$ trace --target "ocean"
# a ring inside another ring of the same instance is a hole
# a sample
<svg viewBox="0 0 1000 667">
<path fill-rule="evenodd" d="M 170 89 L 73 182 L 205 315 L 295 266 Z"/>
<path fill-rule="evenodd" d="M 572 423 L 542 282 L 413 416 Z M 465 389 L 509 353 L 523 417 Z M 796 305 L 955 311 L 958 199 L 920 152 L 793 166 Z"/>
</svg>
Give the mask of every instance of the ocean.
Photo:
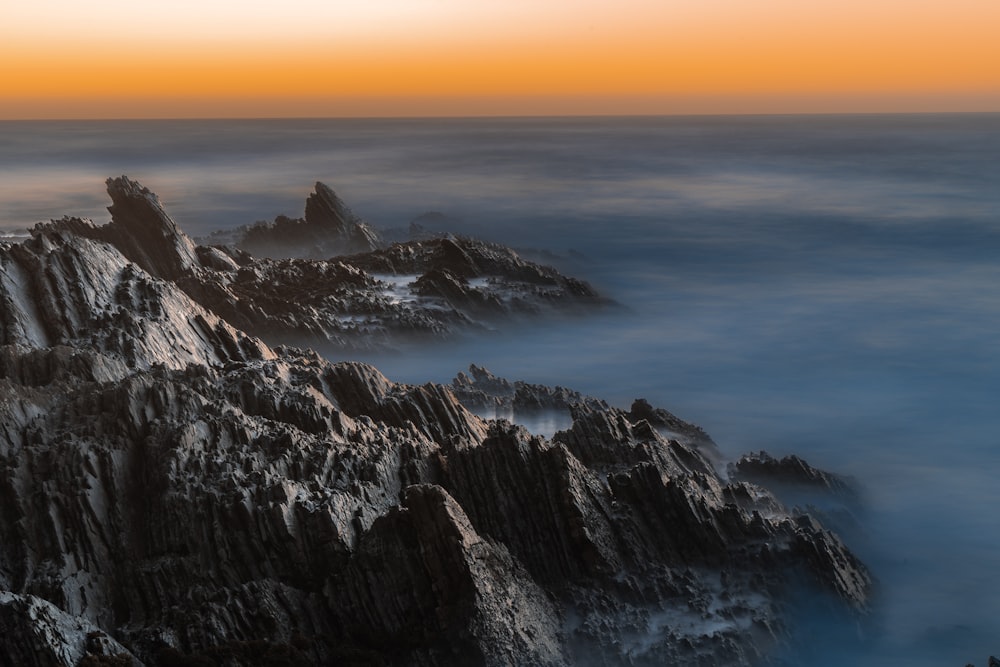
<svg viewBox="0 0 1000 667">
<path fill-rule="evenodd" d="M 867 506 L 848 541 L 880 581 L 873 619 L 854 642 L 825 641 L 822 626 L 811 627 L 810 665 L 960 666 L 1000 652 L 1000 408 L 1000 114 L 907 115 L 319 120 L 0 122 L 0 235 L 17 235 L 37 221 L 72 215 L 107 221 L 104 178 L 126 173 L 159 194 L 168 212 L 192 237 L 284 214 L 298 217 L 315 180 L 326 182 L 374 227 L 401 228 L 428 210 L 445 214 L 442 224 L 455 233 L 505 242 L 590 282 L 625 308 L 588 318 L 543 320 L 443 346 L 427 346 L 367 357 L 394 381 L 447 381 L 473 362 L 506 377 L 575 388 L 624 407 L 639 396 L 707 429 L 727 456 L 764 449 L 774 455 L 799 454 L 814 465 L 855 478 L 863 488 Z M 332 348 L 322 352 L 335 360 L 345 354 Z"/>
</svg>

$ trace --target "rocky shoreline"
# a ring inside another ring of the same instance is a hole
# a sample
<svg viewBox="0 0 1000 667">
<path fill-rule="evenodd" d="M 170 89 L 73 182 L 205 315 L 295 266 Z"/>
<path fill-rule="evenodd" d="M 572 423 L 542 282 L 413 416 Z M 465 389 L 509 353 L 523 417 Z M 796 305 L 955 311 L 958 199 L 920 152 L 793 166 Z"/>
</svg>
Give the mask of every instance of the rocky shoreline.
<svg viewBox="0 0 1000 667">
<path fill-rule="evenodd" d="M 109 180 L 112 221 L 103 227 L 74 217 L 36 227 L 30 240 L 0 249 L 0 665 L 380 665 L 775 665 L 794 639 L 795 599 L 803 597 L 844 619 L 865 619 L 874 588 L 866 567 L 815 516 L 783 502 L 768 486 L 795 482 L 839 494 L 842 481 L 805 463 L 755 455 L 725 471 L 717 447 L 703 430 L 639 399 L 628 412 L 565 388 L 512 382 L 475 367 L 448 386 L 396 384 L 365 363 L 334 363 L 280 340 L 302 334 L 356 348 L 394 344 L 417 331 L 440 337 L 558 310 L 591 312 L 610 303 L 588 286 L 494 244 L 455 238 L 424 239 L 327 259 L 259 259 L 238 248 L 198 246 L 174 224 L 152 193 L 125 177 Z M 545 439 L 507 421 L 475 416 L 486 405 L 502 410 L 560 409 L 570 412 L 571 426 Z M 368 238 L 327 187 L 318 187 L 302 225 L 323 217 L 347 224 L 346 239 Z"/>
<path fill-rule="evenodd" d="M 93 265 L 130 263 L 149 277 L 169 282 L 194 301 L 240 330 L 276 342 L 323 346 L 344 351 L 389 349 L 414 340 L 440 340 L 510 325 L 515 321 L 565 314 L 586 314 L 615 305 L 582 281 L 562 275 L 554 269 L 524 260 L 508 247 L 459 237 L 430 238 L 383 246 L 377 233 L 355 217 L 333 215 L 346 207 L 328 187 L 319 182 L 306 204 L 307 217 L 294 223 L 305 231 L 290 233 L 280 225 L 252 229 L 229 245 L 199 246 L 167 215 L 155 194 L 125 176 L 108 180 L 112 220 L 103 226 L 74 217 L 36 225 L 29 240 L 11 248 L 16 270 L 30 273 L 56 247 Z M 312 255 L 342 247 L 350 249 L 368 248 L 368 252 L 315 259 L 254 257 L 243 248 L 263 245 L 270 239 L 275 250 L 297 249 Z M 118 258 L 83 257 L 111 248 Z M 59 299 L 50 286 L 42 286 L 48 299 Z M 80 245 L 87 240 L 98 242 L 93 251 Z M 325 235 L 338 242 L 318 243 L 314 240 Z M 52 281 L 74 279 L 52 274 Z M 55 272 L 59 267 L 40 267 Z M 364 243 L 349 240 L 364 237 Z"/>
</svg>

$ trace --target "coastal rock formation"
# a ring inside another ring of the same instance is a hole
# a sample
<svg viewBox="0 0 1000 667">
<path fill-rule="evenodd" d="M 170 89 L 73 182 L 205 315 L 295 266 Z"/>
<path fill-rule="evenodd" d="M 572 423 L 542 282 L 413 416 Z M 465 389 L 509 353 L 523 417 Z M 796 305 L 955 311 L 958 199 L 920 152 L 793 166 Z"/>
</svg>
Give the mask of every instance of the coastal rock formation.
<svg viewBox="0 0 1000 667">
<path fill-rule="evenodd" d="M 35 228 L 32 238 L 22 243 L 0 247 L 0 343 L 35 348 L 69 345 L 81 350 L 105 351 L 137 368 L 160 362 L 178 368 L 190 363 L 215 364 L 228 359 L 260 358 L 271 354 L 265 346 L 193 301 L 187 294 L 132 262 L 119 248 L 87 236 L 114 235 L 118 232 L 112 225 L 99 229 L 79 221 Z M 177 266 L 177 258 L 165 259 L 162 253 L 145 254 L 153 270 Z M 165 247 L 174 248 L 177 239 L 156 235 Z"/>
<path fill-rule="evenodd" d="M 84 667 L 101 665 L 125 667 L 140 664 L 134 655 L 112 638 L 85 619 L 67 614 L 54 605 L 38 597 L 0 591 L 0 664 L 14 666 L 80 665 Z"/>
<path fill-rule="evenodd" d="M 473 364 L 468 368 L 468 374 L 461 372 L 452 380 L 451 387 L 452 391 L 466 407 L 475 412 L 488 412 L 497 416 L 512 415 L 512 421 L 517 421 L 517 416 L 539 411 L 556 410 L 568 412 L 574 405 L 585 405 L 598 409 L 605 409 L 609 406 L 603 400 L 586 396 L 573 390 L 558 386 L 554 387 L 517 381 L 511 381 L 496 376 L 486 369 Z"/>
<path fill-rule="evenodd" d="M 649 664 L 670 661 L 750 664 L 789 632 L 780 601 L 795 587 L 811 585 L 848 610 L 865 611 L 870 584 L 866 571 L 836 538 L 808 517 L 790 514 L 771 498 L 767 515 L 757 511 L 768 492 L 746 483 L 726 484 L 697 450 L 663 438 L 647 422 L 631 423 L 623 410 L 583 410 L 571 430 L 546 441 L 506 422 L 485 422 L 465 410 L 446 387 L 397 385 L 364 364 L 332 364 L 300 350 L 276 350 L 267 358 L 170 369 L 159 364 L 121 375 L 122 363 L 99 353 L 7 347 L 3 386 L 0 588 L 24 604 L 51 605 L 72 620 L 60 641 L 78 647 L 95 626 L 147 664 L 167 664 L 174 654 L 207 654 L 252 641 L 320 665 L 346 658 L 413 664 Z"/>
<path fill-rule="evenodd" d="M 581 281 L 563 276 L 553 269 L 525 261 L 507 247 L 468 239 L 435 239 L 398 244 L 387 249 L 326 260 L 256 258 L 241 249 L 225 246 L 198 246 L 178 228 L 152 192 L 124 176 L 108 180 L 112 221 L 102 226 L 74 217 L 37 225 L 32 231 L 35 246 L 45 242 L 72 244 L 88 239 L 106 244 L 92 251 L 121 259 L 99 259 L 99 279 L 106 281 L 117 275 L 120 267 L 102 267 L 109 262 L 131 263 L 153 277 L 173 282 L 188 296 L 232 326 L 270 341 L 366 350 L 400 346 L 415 340 L 448 338 L 509 323 L 513 318 L 550 316 L 555 313 L 592 312 L 611 303 Z M 350 249 L 374 247 L 376 240 L 326 185 L 319 184 L 309 199 L 303 224 L 309 235 L 337 240 L 353 239 Z M 277 237 L 295 239 L 298 232 L 273 230 Z"/>
<path fill-rule="evenodd" d="M 452 380 L 451 389 L 461 403 L 476 414 L 493 418 L 504 418 L 516 423 L 531 419 L 539 414 L 556 413 L 575 418 L 581 412 L 600 412 L 609 410 L 608 404 L 603 400 L 560 386 L 552 387 L 497 377 L 488 370 L 472 364 L 467 373 L 461 372 Z M 632 423 L 645 422 L 664 437 L 677 440 L 697 449 L 717 465 L 723 459 L 716 445 L 705 431 L 661 408 L 655 408 L 644 399 L 635 399 L 627 416 Z"/>
<path fill-rule="evenodd" d="M 0 665 L 254 664 L 543 665 L 757 664 L 794 638 L 791 599 L 804 591 L 848 619 L 865 617 L 872 585 L 868 572 L 837 537 L 809 515 L 785 505 L 760 484 L 721 477 L 705 444 L 669 435 L 684 422 L 641 401 L 627 412 L 563 388 L 515 385 L 476 368 L 461 386 L 493 396 L 571 410 L 572 426 L 547 440 L 507 421 L 478 418 L 445 385 L 398 385 L 364 363 L 331 363 L 311 351 L 266 344 L 232 323 L 275 310 L 272 300 L 293 300 L 329 281 L 372 287 L 371 266 L 398 261 L 405 270 L 444 270 L 469 282 L 505 267 L 516 280 L 560 280 L 496 247 L 451 241 L 364 254 L 356 263 L 257 260 L 234 251 L 193 248 L 143 189 L 113 182 L 126 204 L 115 201 L 112 224 L 101 227 L 74 218 L 38 227 L 29 241 L 0 249 Z M 321 306 L 305 301 L 288 313 L 318 312 Z M 210 298 L 212 284 L 235 299 Z M 153 247 L 125 251 L 142 238 Z"/>
<path fill-rule="evenodd" d="M 728 466 L 729 477 L 771 487 L 779 486 L 793 489 L 810 490 L 850 497 L 856 495 L 856 487 L 846 478 L 815 468 L 799 457 L 792 454 L 778 460 L 765 451 L 747 454 Z"/>
<path fill-rule="evenodd" d="M 317 181 L 314 192 L 307 198 L 304 218 L 293 219 L 281 215 L 272 223 L 260 223 L 244 228 L 241 235 L 235 241 L 235 246 L 255 256 L 276 259 L 294 257 L 314 259 L 325 259 L 334 256 L 372 251 L 382 246 L 382 241 L 378 232 L 356 215 L 330 187 Z"/>
</svg>

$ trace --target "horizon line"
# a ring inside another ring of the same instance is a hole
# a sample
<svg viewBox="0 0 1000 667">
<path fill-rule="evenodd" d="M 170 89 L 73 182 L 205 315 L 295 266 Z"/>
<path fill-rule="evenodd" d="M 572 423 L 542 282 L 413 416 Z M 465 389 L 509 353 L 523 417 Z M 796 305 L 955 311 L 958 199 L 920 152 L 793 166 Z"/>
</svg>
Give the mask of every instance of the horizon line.
<svg viewBox="0 0 1000 667">
<path fill-rule="evenodd" d="M 1000 108 L 991 110 L 937 110 L 881 111 L 835 111 L 741 112 L 635 113 L 552 113 L 474 114 L 436 115 L 431 114 L 409 115 L 324 115 L 196 116 L 177 116 L 39 117 L 0 118 L 0 123 L 13 122 L 107 122 L 184 121 L 203 122 L 212 121 L 227 122 L 231 121 L 310 120 L 318 121 L 339 120 L 489 120 L 516 119 L 582 119 L 645 118 L 761 117 L 886 116 L 1000 115 Z"/>
</svg>

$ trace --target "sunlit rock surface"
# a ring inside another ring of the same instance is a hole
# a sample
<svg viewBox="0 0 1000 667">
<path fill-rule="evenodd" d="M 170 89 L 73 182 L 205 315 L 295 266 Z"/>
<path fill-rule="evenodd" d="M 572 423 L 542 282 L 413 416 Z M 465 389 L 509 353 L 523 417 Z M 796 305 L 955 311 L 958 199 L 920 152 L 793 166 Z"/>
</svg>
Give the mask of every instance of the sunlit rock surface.
<svg viewBox="0 0 1000 667">
<path fill-rule="evenodd" d="M 373 271 L 422 271 L 444 256 L 456 278 L 476 279 L 512 258 L 506 251 L 456 243 L 365 255 L 359 262 L 272 262 L 189 246 L 146 190 L 122 184 L 128 207 L 115 200 L 113 223 L 104 227 L 73 219 L 39 227 L 29 241 L 0 250 L 0 665 L 148 664 L 655 665 L 668 664 L 749 665 L 768 660 L 790 640 L 795 619 L 789 601 L 806 590 L 814 600 L 849 619 L 865 616 L 872 586 L 868 573 L 836 536 L 807 514 L 788 508 L 759 483 L 721 477 L 707 438 L 672 415 L 640 402 L 627 412 L 564 389 L 521 386 L 521 400 L 571 410 L 571 426 L 546 440 L 504 420 L 484 420 L 466 409 L 449 386 L 395 384 L 367 364 L 330 362 L 299 348 L 271 347 L 234 325 L 241 312 L 249 320 L 290 283 L 322 285 L 330 272 L 369 286 Z M 125 209 L 155 228 L 136 233 L 158 249 L 144 253 L 115 238 Z M 518 396 L 518 387 L 478 369 L 458 389 L 479 383 L 482 396 Z M 545 271 L 514 262 L 519 280 Z M 206 298 L 211 285 L 237 299 Z M 268 283 L 268 272 L 289 275 L 285 283 Z"/>
</svg>

